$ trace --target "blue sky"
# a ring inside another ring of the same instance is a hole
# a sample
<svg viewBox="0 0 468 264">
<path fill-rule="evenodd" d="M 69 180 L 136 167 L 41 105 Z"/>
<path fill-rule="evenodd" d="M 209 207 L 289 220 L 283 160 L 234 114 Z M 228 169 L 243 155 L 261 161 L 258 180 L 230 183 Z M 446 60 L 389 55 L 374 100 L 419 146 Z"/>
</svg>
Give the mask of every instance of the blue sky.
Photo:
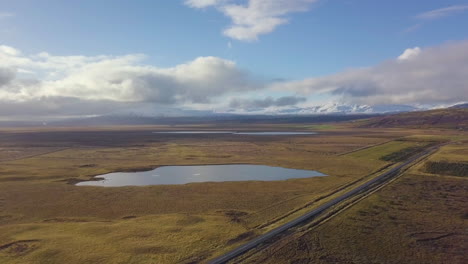
<svg viewBox="0 0 468 264">
<path fill-rule="evenodd" d="M 407 48 L 417 46 L 433 46 L 447 41 L 462 40 L 468 36 L 462 25 L 468 26 L 468 17 L 465 13 L 426 22 L 414 18 L 420 13 L 448 6 L 468 4 L 468 1 L 443 1 L 437 0 L 419 1 L 329 0 L 312 4 L 309 12 L 289 14 L 289 24 L 279 26 L 273 33 L 259 37 L 259 41 L 247 42 L 233 40 L 221 34 L 222 30 L 230 24 L 229 18 L 212 8 L 196 10 L 187 7 L 180 1 L 152 1 L 104 0 L 62 1 L 7 0 L 1 5 L 4 12 L 16 14 L 8 21 L 3 21 L 2 29 L 7 32 L 2 34 L 2 42 L 29 53 L 45 51 L 59 55 L 86 55 L 143 53 L 149 56 L 148 63 L 160 66 L 173 66 L 200 56 L 215 56 L 234 60 L 242 67 L 273 78 L 303 78 L 332 73 L 351 67 L 373 65 L 383 60 L 395 57 Z M 425 23 L 422 27 L 411 32 L 405 30 L 420 23 Z M 232 44 L 232 49 L 227 48 L 229 40 Z"/>
<path fill-rule="evenodd" d="M 236 70 L 246 73 L 248 77 L 240 74 L 241 84 L 253 89 L 239 89 L 245 94 L 247 90 L 257 101 L 269 96 L 299 96 L 318 101 L 346 86 L 356 86 L 355 82 L 332 90 L 320 87 L 306 93 L 303 88 L 289 88 L 292 84 L 326 76 L 339 76 L 342 72 L 363 67 L 377 67 L 389 60 L 394 60 L 406 50 L 418 47 L 422 50 L 437 50 L 435 46 L 449 51 L 448 45 L 464 45 L 468 36 L 468 1 L 457 0 L 393 1 L 358 0 L 190 0 L 186 1 L 164 0 L 155 1 L 93 0 L 70 1 L 56 0 L 0 0 L 0 45 L 13 48 L 19 52 L 16 56 L 33 60 L 35 55 L 45 51 L 51 56 L 69 57 L 76 55 L 91 58 L 102 56 L 124 56 L 132 54 L 145 54 L 145 59 L 132 60 L 131 64 L 163 70 L 192 62 L 197 58 L 211 57 L 235 63 Z M 35 95 L 35 99 L 54 96 L 75 97 L 81 100 L 115 100 L 111 95 L 98 98 L 80 97 L 73 93 L 55 91 Z M 3 68 L 16 67 L 16 78 L 26 78 L 21 72 L 38 70 L 4 63 Z M 226 97 L 220 101 L 228 102 L 236 91 L 234 87 L 225 93 L 221 91 L 214 93 L 219 97 Z M 205 103 L 190 98 L 176 105 L 199 105 Z M 138 101 L 153 102 L 142 97 L 128 99 L 119 97 L 118 101 Z M 401 103 L 439 103 L 435 99 L 418 102 L 404 99 Z M 230 28 L 241 27 L 242 33 L 226 33 Z M 288 88 L 281 89 L 275 82 L 285 83 Z M 245 24 L 236 24 L 235 19 L 250 21 Z M 263 7 L 269 2 L 277 2 L 277 6 Z M 51 81 L 51 77 L 46 78 L 41 75 L 39 81 Z M 5 100 L 20 100 L 10 94 Z M 47 71 L 54 71 L 57 76 L 57 67 L 49 67 Z M 451 102 L 447 97 L 441 103 Z M 366 101 L 358 99 L 353 101 L 361 103 Z M 178 100 L 171 98 L 171 104 Z M 173 89 L 169 86 L 160 89 Z M 182 97 L 187 94 L 175 94 Z"/>
</svg>

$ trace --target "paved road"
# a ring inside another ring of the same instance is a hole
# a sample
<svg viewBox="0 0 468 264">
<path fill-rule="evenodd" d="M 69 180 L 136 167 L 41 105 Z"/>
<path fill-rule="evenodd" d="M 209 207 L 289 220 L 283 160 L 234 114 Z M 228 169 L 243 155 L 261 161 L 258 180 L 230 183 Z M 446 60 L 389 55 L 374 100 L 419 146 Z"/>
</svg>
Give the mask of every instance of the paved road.
<svg viewBox="0 0 468 264">
<path fill-rule="evenodd" d="M 210 261 L 209 264 L 216 264 L 225 263 L 239 256 L 256 247 L 262 243 L 295 226 L 315 218 L 326 210 L 339 203 L 349 198 L 362 192 L 384 183 L 393 177 L 399 174 L 400 170 L 426 155 L 439 148 L 442 145 L 438 145 L 427 149 L 409 159 L 405 162 L 375 178 L 331 201 L 281 226 L 274 229 L 239 247 L 229 252 Z"/>
</svg>

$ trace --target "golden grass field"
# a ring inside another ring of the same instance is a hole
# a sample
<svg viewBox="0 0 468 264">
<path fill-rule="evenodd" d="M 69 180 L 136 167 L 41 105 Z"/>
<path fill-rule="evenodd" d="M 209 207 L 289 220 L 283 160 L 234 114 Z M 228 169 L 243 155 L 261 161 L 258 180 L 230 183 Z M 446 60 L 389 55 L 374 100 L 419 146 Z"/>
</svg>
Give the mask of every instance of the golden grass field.
<svg viewBox="0 0 468 264">
<path fill-rule="evenodd" d="M 468 247 L 468 212 L 467 208 L 468 200 L 468 174 L 461 177 L 428 173 L 425 169 L 425 163 L 441 160 L 468 164 L 468 142 L 446 145 L 433 155 L 419 163 L 393 182 L 325 222 L 316 227 L 296 233 L 254 254 L 244 261 L 248 263 L 436 263 L 467 264 L 466 251 Z"/>
<path fill-rule="evenodd" d="M 261 125 L 250 130 L 318 129 L 322 134 L 310 136 L 273 136 L 269 137 L 226 135 L 164 135 L 150 133 L 156 130 L 171 130 L 171 127 L 144 127 L 64 129 L 8 129 L 0 132 L 0 263 L 192 263 L 203 262 L 232 248 L 271 228 L 305 206 L 311 208 L 331 197 L 336 190 L 378 171 L 392 163 L 379 158 L 411 147 L 422 146 L 431 140 L 453 140 L 468 139 L 463 132 L 449 130 L 357 129 L 341 125 L 329 125 L 323 126 L 298 124 L 286 126 Z M 259 164 L 291 168 L 318 170 L 330 176 L 270 182 L 229 182 L 114 188 L 74 186 L 74 183 L 108 172 L 143 170 L 165 165 L 212 164 L 228 164 L 234 163 Z M 357 231 L 375 228 L 376 221 L 367 222 L 367 214 L 354 216 L 357 220 L 343 218 L 361 208 L 375 210 L 373 206 L 383 206 L 396 201 L 395 208 L 415 206 L 399 196 L 390 201 L 388 197 L 375 195 L 321 227 L 330 225 L 332 243 L 338 248 L 349 239 L 335 233 L 341 230 L 353 238 L 367 236 Z M 466 178 L 427 175 L 419 170 L 413 171 L 393 185 L 403 184 L 404 188 L 393 188 L 412 199 L 418 198 L 425 185 L 406 184 L 419 181 L 440 182 L 444 186 L 454 186 L 454 206 L 460 210 L 459 194 L 466 186 Z M 442 218 L 452 211 L 435 194 L 437 210 L 432 213 L 434 226 L 443 223 Z M 439 153 L 430 158 L 452 158 L 455 152 L 447 150 L 447 155 Z M 403 210 L 401 223 L 413 214 Z M 361 249 L 366 245 L 357 243 L 348 250 Z M 467 145 L 460 145 L 462 154 L 455 154 L 463 157 Z M 387 233 L 399 228 L 394 224 L 394 229 L 382 230 Z M 397 221 L 387 217 L 390 226 Z M 442 232 L 434 227 L 429 232 Z M 385 238 L 391 246 L 393 240 Z M 454 242 L 459 238 L 452 235 Z"/>
</svg>

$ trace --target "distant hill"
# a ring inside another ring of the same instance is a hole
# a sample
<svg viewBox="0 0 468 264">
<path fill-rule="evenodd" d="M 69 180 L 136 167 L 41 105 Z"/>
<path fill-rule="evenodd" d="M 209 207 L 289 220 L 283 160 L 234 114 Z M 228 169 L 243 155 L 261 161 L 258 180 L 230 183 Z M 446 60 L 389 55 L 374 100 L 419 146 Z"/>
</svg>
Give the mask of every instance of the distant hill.
<svg viewBox="0 0 468 264">
<path fill-rule="evenodd" d="M 213 116 L 183 117 L 153 117 L 131 116 L 102 116 L 87 118 L 82 118 L 70 119 L 52 122 L 47 123 L 47 126 L 96 126 L 119 125 L 171 125 L 194 124 L 264 124 L 273 123 L 277 124 L 300 123 L 317 123 L 338 122 L 349 121 L 368 118 L 378 116 L 374 114 L 335 115 L 228 115 L 224 115 Z"/>
<path fill-rule="evenodd" d="M 451 107 L 450 108 L 462 109 L 467 108 L 468 108 L 468 103 L 464 103 L 462 104 L 458 104 Z"/>
<path fill-rule="evenodd" d="M 468 108 L 454 107 L 450 108 L 425 111 L 411 112 L 376 117 L 365 121 L 358 126 L 362 127 L 400 127 L 423 128 L 429 128 L 433 127 L 438 128 L 444 128 L 468 130 Z"/>
</svg>

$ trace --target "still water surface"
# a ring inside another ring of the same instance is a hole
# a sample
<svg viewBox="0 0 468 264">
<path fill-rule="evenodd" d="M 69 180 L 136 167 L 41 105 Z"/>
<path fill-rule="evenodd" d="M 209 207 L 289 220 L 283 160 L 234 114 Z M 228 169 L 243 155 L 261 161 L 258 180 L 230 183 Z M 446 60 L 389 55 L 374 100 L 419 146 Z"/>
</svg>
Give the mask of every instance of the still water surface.
<svg viewBox="0 0 468 264">
<path fill-rule="evenodd" d="M 107 187 L 130 186 L 159 185 L 176 184 L 183 184 L 197 182 L 213 182 L 236 181 L 273 181 L 290 179 L 295 178 L 304 178 L 320 176 L 327 176 L 317 171 L 292 169 L 259 165 L 237 165 L 211 165 L 189 166 L 163 166 L 150 171 L 138 172 L 119 172 L 100 175 L 96 178 L 103 178 L 103 180 L 81 182 L 76 185 L 83 186 L 100 186 Z"/>
</svg>

